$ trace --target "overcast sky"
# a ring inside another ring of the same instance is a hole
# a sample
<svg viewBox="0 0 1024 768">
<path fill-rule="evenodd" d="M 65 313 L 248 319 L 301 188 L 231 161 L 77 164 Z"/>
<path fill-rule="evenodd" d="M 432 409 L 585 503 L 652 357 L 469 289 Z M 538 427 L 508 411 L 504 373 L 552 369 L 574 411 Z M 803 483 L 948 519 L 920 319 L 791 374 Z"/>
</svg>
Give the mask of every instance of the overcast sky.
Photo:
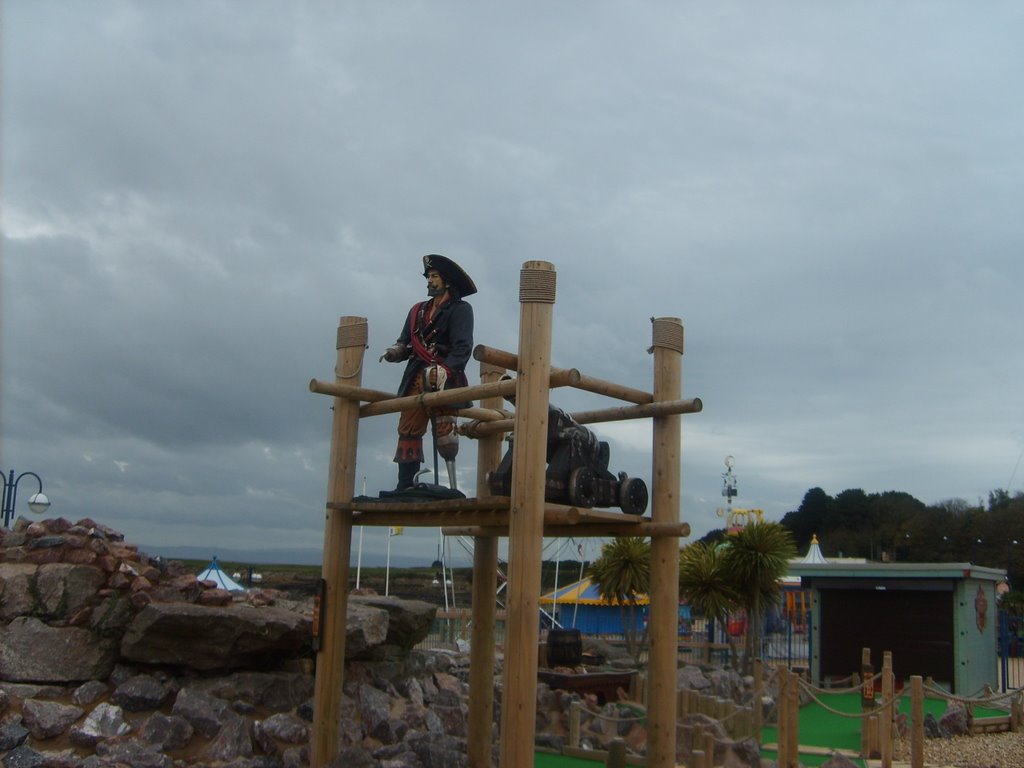
<svg viewBox="0 0 1024 768">
<path fill-rule="evenodd" d="M 797 508 L 808 488 L 906 491 L 927 503 L 1024 488 L 1024 309 L 1024 99 L 1024 11 L 1019 3 L 918 2 L 646 3 L 276 2 L 2 1 L 2 348 L 0 469 L 40 473 L 55 516 L 96 518 L 156 555 L 162 546 L 199 545 L 209 549 L 322 548 L 332 401 L 307 389 L 310 378 L 332 378 L 339 316 L 366 316 L 370 330 L 363 385 L 392 391 L 402 369 L 376 360 L 397 335 L 409 306 L 425 296 L 420 256 L 440 252 L 459 262 L 475 279 L 476 343 L 517 350 L 519 270 L 527 260 L 549 260 L 557 271 L 552 364 L 647 390 L 652 385 L 650 317 L 681 317 L 686 329 L 683 396 L 703 398 L 704 413 L 683 417 L 681 516 L 698 536 L 718 526 L 724 456 L 734 455 L 740 507 L 762 507 L 771 520 Z M 394 415 L 361 421 L 358 475 L 372 493 L 394 485 Z M 612 447 L 611 469 L 650 479 L 651 426 L 632 422 L 593 427 Z M 435 558 L 438 532 L 410 530 L 392 542 L 394 555 Z M 607 398 L 559 389 L 552 402 L 572 410 L 613 405 Z M 458 472 L 467 487 L 475 475 L 475 444 L 464 439 Z M 366 530 L 365 552 L 384 550 L 384 530 Z M 19 486 L 19 514 L 35 486 L 29 477 Z"/>
</svg>

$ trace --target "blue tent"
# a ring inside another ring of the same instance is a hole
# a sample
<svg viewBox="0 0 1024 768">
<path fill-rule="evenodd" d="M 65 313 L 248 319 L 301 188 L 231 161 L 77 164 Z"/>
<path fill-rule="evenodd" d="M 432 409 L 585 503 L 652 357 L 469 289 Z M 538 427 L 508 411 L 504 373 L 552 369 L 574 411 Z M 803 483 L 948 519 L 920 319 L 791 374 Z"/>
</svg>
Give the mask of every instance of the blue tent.
<svg viewBox="0 0 1024 768">
<path fill-rule="evenodd" d="M 560 627 L 579 629 L 583 634 L 598 635 L 624 635 L 622 611 L 618 602 L 610 602 L 601 597 L 597 587 L 588 577 L 573 584 L 565 586 L 540 597 L 541 608 L 554 616 Z M 637 597 L 637 620 L 640 624 L 645 621 L 650 600 L 646 593 Z M 627 617 L 629 609 L 628 605 L 626 609 Z"/>
</svg>

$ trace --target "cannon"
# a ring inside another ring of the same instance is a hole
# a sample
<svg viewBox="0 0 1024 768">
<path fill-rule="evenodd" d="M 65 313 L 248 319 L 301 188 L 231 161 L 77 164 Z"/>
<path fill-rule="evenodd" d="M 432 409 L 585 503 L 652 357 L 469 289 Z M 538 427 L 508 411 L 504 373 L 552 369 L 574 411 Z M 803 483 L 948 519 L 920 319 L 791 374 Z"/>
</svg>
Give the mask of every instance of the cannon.
<svg viewBox="0 0 1024 768">
<path fill-rule="evenodd" d="M 593 432 L 577 422 L 563 410 L 549 405 L 546 452 L 545 501 L 587 508 L 598 507 L 618 507 L 626 514 L 642 515 L 648 505 L 648 491 L 645 482 L 638 478 L 630 478 L 624 471 L 614 475 L 608 470 L 610 449 L 607 442 L 599 440 Z M 488 475 L 488 487 L 494 495 L 510 495 L 511 489 L 514 435 L 509 438 L 510 444 L 497 469 Z"/>
</svg>

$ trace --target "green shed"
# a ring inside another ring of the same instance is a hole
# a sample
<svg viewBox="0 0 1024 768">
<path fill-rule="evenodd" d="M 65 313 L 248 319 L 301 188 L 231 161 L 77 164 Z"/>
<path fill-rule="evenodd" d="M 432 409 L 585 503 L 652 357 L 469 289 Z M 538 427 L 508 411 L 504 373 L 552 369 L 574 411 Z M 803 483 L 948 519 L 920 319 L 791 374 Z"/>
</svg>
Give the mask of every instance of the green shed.
<svg viewBox="0 0 1024 768">
<path fill-rule="evenodd" d="M 883 652 L 892 651 L 894 676 L 899 683 L 914 675 L 933 678 L 936 683 L 959 695 L 972 695 L 988 684 L 995 688 L 998 682 L 996 585 L 1007 577 L 1004 570 L 963 563 L 793 563 L 788 575 L 800 577 L 802 586 L 811 591 L 810 670 L 813 680 L 841 679 L 860 669 L 863 648 L 871 648 L 871 660 L 876 672 L 881 669 Z"/>
</svg>

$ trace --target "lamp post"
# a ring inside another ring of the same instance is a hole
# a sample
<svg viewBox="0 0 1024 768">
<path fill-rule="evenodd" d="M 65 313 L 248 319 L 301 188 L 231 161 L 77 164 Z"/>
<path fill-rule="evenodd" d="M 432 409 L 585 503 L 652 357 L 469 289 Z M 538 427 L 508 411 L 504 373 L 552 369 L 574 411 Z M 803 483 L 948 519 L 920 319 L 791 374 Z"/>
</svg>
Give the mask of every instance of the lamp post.
<svg viewBox="0 0 1024 768">
<path fill-rule="evenodd" d="M 36 514 L 42 514 L 50 507 L 50 502 L 46 495 L 42 493 L 42 483 L 40 477 L 35 472 L 24 472 L 16 477 L 11 469 L 6 477 L 0 471 L 0 476 L 3 480 L 2 505 L 3 519 L 3 527 L 8 528 L 15 514 L 18 484 L 26 476 L 34 477 L 39 487 L 39 491 L 29 497 L 28 504 L 30 511 Z"/>
</svg>

